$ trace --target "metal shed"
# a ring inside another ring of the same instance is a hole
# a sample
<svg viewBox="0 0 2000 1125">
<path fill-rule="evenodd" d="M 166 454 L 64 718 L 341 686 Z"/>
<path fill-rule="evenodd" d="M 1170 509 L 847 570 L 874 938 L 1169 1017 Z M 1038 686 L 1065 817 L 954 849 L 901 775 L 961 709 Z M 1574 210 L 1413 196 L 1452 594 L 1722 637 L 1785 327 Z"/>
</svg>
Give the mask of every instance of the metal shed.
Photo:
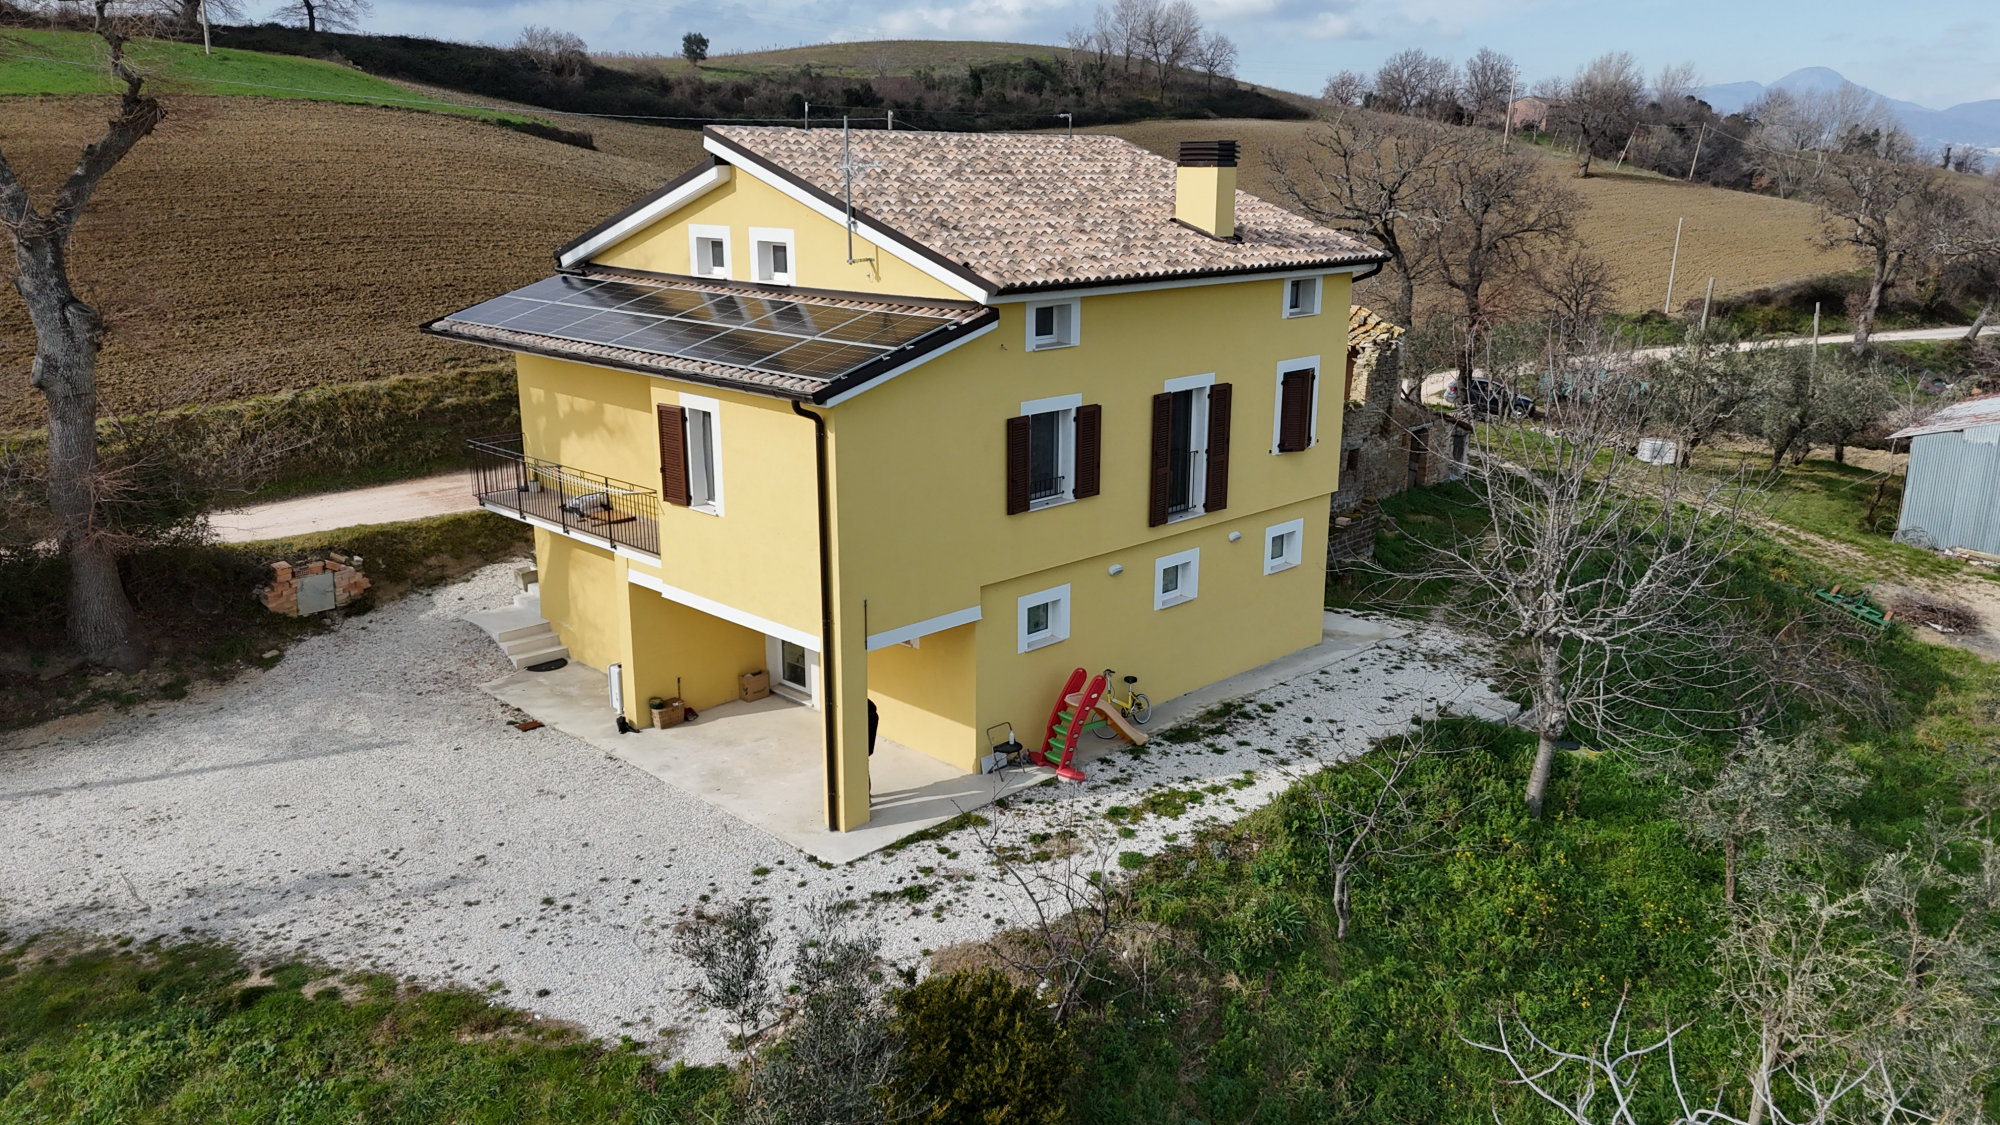
<svg viewBox="0 0 2000 1125">
<path fill-rule="evenodd" d="M 2000 554 L 2000 395 L 1988 395 L 1946 407 L 1922 422 L 1891 434 L 1892 441 L 1909 440 L 1910 455 L 1897 534 L 1898 538 L 1938 548 L 1959 547 Z"/>
</svg>

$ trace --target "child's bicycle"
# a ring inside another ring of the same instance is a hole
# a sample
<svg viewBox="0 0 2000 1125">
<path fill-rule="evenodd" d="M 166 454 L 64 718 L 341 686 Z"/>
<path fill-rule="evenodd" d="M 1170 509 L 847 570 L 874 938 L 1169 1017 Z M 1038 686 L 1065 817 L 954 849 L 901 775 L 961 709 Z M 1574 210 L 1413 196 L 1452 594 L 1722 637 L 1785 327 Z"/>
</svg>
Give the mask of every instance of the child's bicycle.
<svg viewBox="0 0 2000 1125">
<path fill-rule="evenodd" d="M 1130 675 L 1122 676 L 1123 696 L 1112 685 L 1115 673 L 1110 669 L 1106 669 L 1103 674 L 1107 685 L 1101 702 L 1114 706 L 1136 726 L 1145 726 L 1151 719 L 1150 701 L 1147 696 L 1134 690 L 1138 677 Z M 1119 737 L 1119 732 L 1108 723 L 1099 723 L 1094 730 L 1098 737 L 1107 740 Z"/>
</svg>

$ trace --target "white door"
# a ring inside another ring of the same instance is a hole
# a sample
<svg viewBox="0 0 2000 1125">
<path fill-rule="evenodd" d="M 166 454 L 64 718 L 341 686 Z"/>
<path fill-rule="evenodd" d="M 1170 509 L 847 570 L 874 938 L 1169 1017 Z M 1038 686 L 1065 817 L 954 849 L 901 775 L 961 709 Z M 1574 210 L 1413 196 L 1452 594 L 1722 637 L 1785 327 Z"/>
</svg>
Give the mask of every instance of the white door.
<svg viewBox="0 0 2000 1125">
<path fill-rule="evenodd" d="M 818 655 L 791 641 L 767 635 L 766 642 L 767 662 L 774 691 L 798 702 L 817 708 L 819 695 L 819 662 Z"/>
</svg>

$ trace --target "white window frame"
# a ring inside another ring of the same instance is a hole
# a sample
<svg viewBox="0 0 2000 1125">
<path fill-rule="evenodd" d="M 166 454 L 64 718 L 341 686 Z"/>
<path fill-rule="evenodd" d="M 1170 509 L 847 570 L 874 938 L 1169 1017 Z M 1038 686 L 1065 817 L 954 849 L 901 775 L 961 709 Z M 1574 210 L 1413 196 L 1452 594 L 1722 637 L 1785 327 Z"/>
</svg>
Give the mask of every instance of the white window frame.
<svg viewBox="0 0 2000 1125">
<path fill-rule="evenodd" d="M 793 229 L 750 227 L 749 235 L 753 257 L 752 268 L 754 280 L 767 284 L 790 286 L 796 283 L 797 258 L 794 233 Z M 788 269 L 782 271 L 771 270 L 768 265 L 768 248 L 781 245 L 785 248 Z"/>
<path fill-rule="evenodd" d="M 1078 346 L 1080 342 L 1080 298 L 1067 300 L 1030 302 L 1025 305 L 1025 346 L 1028 351 L 1039 351 Z M 1035 325 L 1038 309 L 1057 308 L 1057 331 L 1053 337 L 1040 337 L 1036 335 Z M 1066 318 L 1061 310 L 1067 310 Z"/>
<path fill-rule="evenodd" d="M 684 444 L 689 461 L 688 470 L 691 491 L 694 474 L 694 431 L 689 414 L 697 411 L 708 417 L 709 460 L 712 471 L 711 489 L 713 498 L 706 503 L 691 503 L 688 509 L 720 517 L 724 514 L 723 466 L 720 404 L 718 400 L 707 397 L 683 394 L 679 398 L 679 405 L 683 408 Z"/>
<path fill-rule="evenodd" d="M 1070 584 L 1062 585 L 1022 596 L 1017 599 L 1017 621 L 1018 653 L 1026 653 L 1066 640 L 1070 634 Z M 1028 616 L 1030 608 L 1045 604 L 1051 604 L 1048 629 L 1031 635 L 1028 626 Z"/>
<path fill-rule="evenodd" d="M 1274 455 L 1279 454 L 1283 416 L 1283 377 L 1287 372 L 1310 368 L 1314 374 L 1310 407 L 1308 449 L 1317 445 L 1319 438 L 1317 430 L 1320 413 L 1321 389 L 1324 382 L 1321 357 L 1316 355 L 1282 361 L 1277 364 L 1274 373 L 1274 398 L 1272 439 L 1270 452 Z"/>
<path fill-rule="evenodd" d="M 782 661 L 781 638 L 766 634 L 766 667 L 769 673 L 771 690 L 784 697 L 816 709 L 820 706 L 821 686 L 820 659 L 818 653 L 803 645 L 799 646 L 805 651 L 806 672 L 809 686 L 803 690 L 782 680 Z"/>
<path fill-rule="evenodd" d="M 690 261 L 690 275 L 698 277 L 728 279 L 733 277 L 733 248 L 729 227 L 720 225 L 690 224 L 688 228 Z M 704 262 L 701 252 L 703 241 L 718 240 L 723 248 L 724 266 L 719 274 Z"/>
<path fill-rule="evenodd" d="M 1304 522 L 1302 518 L 1267 527 L 1265 531 L 1263 557 L 1263 574 L 1268 575 L 1297 567 L 1301 564 Z M 1274 558 L 1272 554 L 1273 541 L 1286 539 L 1281 555 Z"/>
<path fill-rule="evenodd" d="M 1153 587 L 1155 611 L 1162 610 L 1194 600 L 1198 597 L 1199 575 L 1199 547 L 1155 558 Z M 1185 568 L 1176 589 L 1170 593 L 1164 589 L 1164 578 L 1168 571 Z"/>
<path fill-rule="evenodd" d="M 1325 275 L 1291 275 L 1284 278 L 1281 293 L 1281 313 L 1283 318 L 1290 319 L 1317 315 L 1322 311 L 1325 280 Z M 1291 299 L 1294 283 L 1302 281 L 1309 281 L 1313 282 L 1310 308 L 1294 309 Z"/>
<path fill-rule="evenodd" d="M 1168 522 L 1173 523 L 1205 515 L 1207 448 L 1209 425 L 1209 390 L 1215 383 L 1214 372 L 1168 379 L 1162 386 L 1166 394 L 1188 390 L 1199 391 L 1194 397 L 1190 433 L 1190 454 L 1199 453 L 1190 476 L 1190 507 L 1184 511 L 1169 515 Z"/>
<path fill-rule="evenodd" d="M 1020 415 L 1026 417 L 1046 413 L 1058 414 L 1056 425 L 1058 445 L 1057 470 L 1064 480 L 1064 487 L 1061 493 L 1030 502 L 1030 512 L 1075 501 L 1075 485 L 1076 413 L 1083 403 L 1081 393 L 1021 402 Z"/>
</svg>

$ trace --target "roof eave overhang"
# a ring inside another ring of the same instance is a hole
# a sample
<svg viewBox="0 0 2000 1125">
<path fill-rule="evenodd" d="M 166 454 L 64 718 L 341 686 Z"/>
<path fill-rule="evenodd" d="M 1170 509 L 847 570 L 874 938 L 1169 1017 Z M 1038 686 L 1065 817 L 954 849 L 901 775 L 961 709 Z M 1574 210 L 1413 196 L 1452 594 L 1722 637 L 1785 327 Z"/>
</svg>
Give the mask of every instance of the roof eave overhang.
<svg viewBox="0 0 2000 1125">
<path fill-rule="evenodd" d="M 863 209 L 853 209 L 854 234 L 886 250 L 913 267 L 973 301 L 985 303 L 998 291 L 998 286 L 965 265 L 869 216 Z M 713 126 L 704 127 L 704 148 L 720 160 L 729 162 L 837 224 L 845 226 L 850 215 L 843 201 L 813 184 L 715 132 Z"/>
<path fill-rule="evenodd" d="M 1370 276 L 1389 260 L 1385 254 L 1283 264 L 1279 266 L 1260 265 L 1157 275 L 1134 275 L 1082 281 L 1065 280 L 1009 286 L 999 289 L 991 299 L 996 303 L 1010 303 L 1052 296 L 1137 291 L 1337 273 L 1353 274 L 1358 279 Z"/>
<path fill-rule="evenodd" d="M 618 243 L 658 221 L 688 203 L 729 182 L 732 172 L 730 165 L 711 157 L 637 203 L 614 215 L 555 252 L 558 268 L 571 269 L 586 263 L 593 255 Z"/>
<path fill-rule="evenodd" d="M 662 365 L 629 362 L 610 357 L 579 353 L 556 346 L 538 344 L 531 341 L 500 341 L 454 330 L 446 324 L 449 316 L 421 324 L 418 330 L 424 334 L 508 352 L 534 355 L 580 364 L 662 378 L 669 378 L 789 401 L 834 406 L 943 355 L 997 327 L 998 311 L 987 307 L 969 319 L 937 330 L 816 389 L 790 389 L 732 379 L 696 369 L 673 366 L 670 359 Z"/>
</svg>

